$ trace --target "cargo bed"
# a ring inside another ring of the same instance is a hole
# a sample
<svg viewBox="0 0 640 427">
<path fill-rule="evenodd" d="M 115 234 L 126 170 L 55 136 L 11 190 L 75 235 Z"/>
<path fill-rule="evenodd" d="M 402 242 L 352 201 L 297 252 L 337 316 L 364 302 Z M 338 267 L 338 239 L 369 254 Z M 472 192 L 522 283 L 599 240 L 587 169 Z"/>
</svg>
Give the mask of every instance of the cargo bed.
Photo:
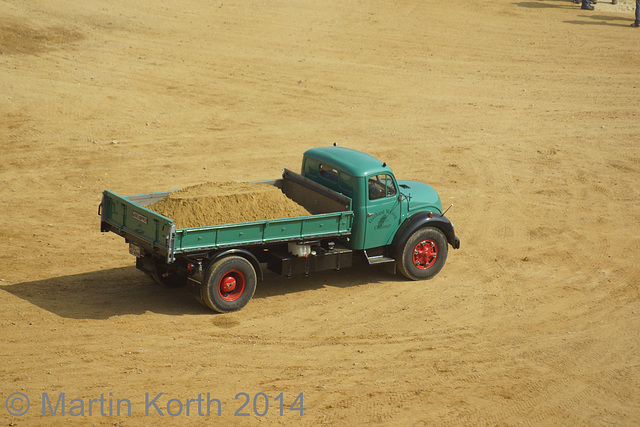
<svg viewBox="0 0 640 427">
<path fill-rule="evenodd" d="M 101 231 L 112 231 L 122 236 L 129 242 L 149 253 L 166 259 L 167 264 L 174 262 L 177 254 L 187 254 L 233 247 L 263 245 L 280 242 L 303 241 L 321 238 L 347 236 L 351 234 L 353 219 L 350 199 L 285 168 L 282 179 L 260 182 L 273 185 L 281 189 L 285 195 L 303 206 L 313 214 L 304 216 L 189 228 L 176 228 L 174 220 L 144 207 L 167 196 L 171 191 L 122 196 L 108 190 L 104 191 L 99 211 L 101 218 Z"/>
</svg>

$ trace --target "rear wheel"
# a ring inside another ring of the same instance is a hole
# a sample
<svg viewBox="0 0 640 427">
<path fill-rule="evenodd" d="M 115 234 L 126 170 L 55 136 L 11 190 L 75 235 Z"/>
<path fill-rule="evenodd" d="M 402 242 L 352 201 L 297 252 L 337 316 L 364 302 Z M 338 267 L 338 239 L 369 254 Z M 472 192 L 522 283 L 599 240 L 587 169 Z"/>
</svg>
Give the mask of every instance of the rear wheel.
<svg viewBox="0 0 640 427">
<path fill-rule="evenodd" d="M 398 268 L 403 275 L 408 278 L 414 280 L 425 280 L 434 277 L 442 268 L 445 264 L 448 252 L 448 247 L 446 239 L 441 231 L 435 228 L 429 227 L 416 230 L 409 238 L 403 247 L 400 258 L 397 261 Z"/>
<path fill-rule="evenodd" d="M 202 300 L 207 306 L 216 311 L 221 312 L 229 312 L 236 311 L 244 307 L 252 297 L 255 291 L 257 282 L 257 276 L 254 267 L 247 259 L 237 256 L 229 256 L 217 261 L 208 268 L 203 285 L 201 288 Z"/>
</svg>

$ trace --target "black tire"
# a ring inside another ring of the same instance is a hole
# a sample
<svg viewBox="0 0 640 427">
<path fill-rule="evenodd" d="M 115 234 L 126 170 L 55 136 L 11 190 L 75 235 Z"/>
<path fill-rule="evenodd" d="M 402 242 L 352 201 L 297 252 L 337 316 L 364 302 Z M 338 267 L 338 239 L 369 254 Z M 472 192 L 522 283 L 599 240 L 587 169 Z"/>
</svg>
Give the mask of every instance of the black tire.
<svg viewBox="0 0 640 427">
<path fill-rule="evenodd" d="M 441 231 L 432 227 L 425 227 L 417 230 L 408 238 L 403 247 L 400 256 L 397 260 L 397 265 L 400 272 L 406 277 L 412 280 L 425 280 L 430 279 L 440 272 L 446 261 L 448 250 L 447 240 Z"/>
<path fill-rule="evenodd" d="M 245 306 L 253 296 L 256 288 L 257 280 L 257 276 L 253 265 L 245 258 L 238 256 L 229 256 L 217 261 L 208 268 L 205 277 L 204 282 L 201 288 L 201 297 L 206 306 L 218 312 L 225 313 L 239 310 Z"/>
<path fill-rule="evenodd" d="M 158 284 L 165 287 L 170 288 L 177 288 L 185 286 L 187 282 L 187 277 L 167 270 L 166 265 L 162 264 L 156 262 L 155 266 L 152 272 L 148 273 L 151 278 Z"/>
</svg>

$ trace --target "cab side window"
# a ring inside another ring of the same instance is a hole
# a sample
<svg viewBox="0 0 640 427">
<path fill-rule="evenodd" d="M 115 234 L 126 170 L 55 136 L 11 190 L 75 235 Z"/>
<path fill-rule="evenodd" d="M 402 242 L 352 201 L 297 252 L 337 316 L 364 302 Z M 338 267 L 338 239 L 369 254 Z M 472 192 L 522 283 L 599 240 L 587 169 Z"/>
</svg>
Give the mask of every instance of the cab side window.
<svg viewBox="0 0 640 427">
<path fill-rule="evenodd" d="M 372 200 L 380 199 L 386 197 L 392 197 L 396 195 L 396 188 L 393 180 L 390 175 L 386 174 L 378 174 L 380 175 L 373 176 L 369 178 L 368 183 L 369 199 Z"/>
</svg>

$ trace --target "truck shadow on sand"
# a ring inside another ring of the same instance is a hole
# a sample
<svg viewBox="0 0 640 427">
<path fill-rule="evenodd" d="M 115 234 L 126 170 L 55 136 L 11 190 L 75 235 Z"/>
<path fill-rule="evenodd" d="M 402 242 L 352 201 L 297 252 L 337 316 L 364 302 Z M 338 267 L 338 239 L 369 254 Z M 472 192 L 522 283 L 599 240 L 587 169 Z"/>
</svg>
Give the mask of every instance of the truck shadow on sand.
<svg viewBox="0 0 640 427">
<path fill-rule="evenodd" d="M 159 286 L 141 272 L 132 266 L 52 278 L 36 281 L 5 285 L 0 289 L 43 309 L 64 318 L 79 319 L 107 319 L 111 317 L 125 315 L 139 315 L 148 312 L 170 315 L 214 315 L 218 314 L 201 304 L 184 288 L 172 289 Z M 259 282 L 253 300 L 322 288 L 326 286 L 342 288 L 355 287 L 377 282 L 381 280 L 404 280 L 400 275 L 394 276 L 380 268 L 374 268 L 354 261 L 354 266 L 341 272 L 331 271 L 315 273 L 307 277 L 299 276 L 288 278 L 265 271 L 264 280 Z M 251 310 L 250 305 L 243 310 Z"/>
</svg>

